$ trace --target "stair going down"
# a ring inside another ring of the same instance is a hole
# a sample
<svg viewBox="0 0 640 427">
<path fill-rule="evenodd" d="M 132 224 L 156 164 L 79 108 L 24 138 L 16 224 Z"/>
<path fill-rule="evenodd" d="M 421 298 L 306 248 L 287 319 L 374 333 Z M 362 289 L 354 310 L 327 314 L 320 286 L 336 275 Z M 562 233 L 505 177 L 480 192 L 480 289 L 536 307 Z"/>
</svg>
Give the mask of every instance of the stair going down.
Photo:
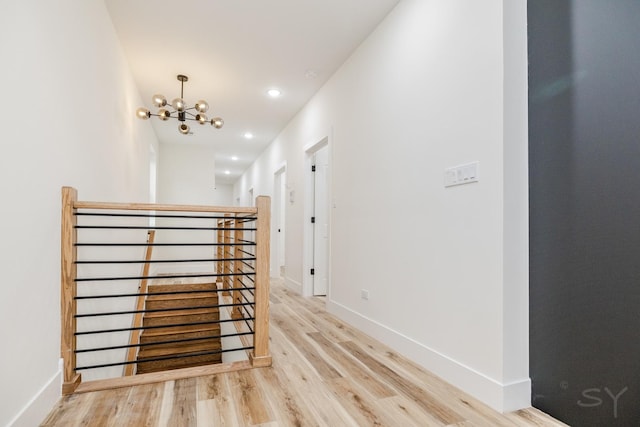
<svg viewBox="0 0 640 427">
<path fill-rule="evenodd" d="M 145 310 L 168 310 L 145 313 L 143 319 L 143 331 L 140 337 L 140 348 L 137 359 L 137 374 L 147 373 L 213 364 L 222 362 L 219 315 L 218 296 L 215 283 L 196 284 L 149 285 L 148 293 L 166 292 L 197 291 L 193 293 L 148 295 L 145 306 Z"/>
</svg>

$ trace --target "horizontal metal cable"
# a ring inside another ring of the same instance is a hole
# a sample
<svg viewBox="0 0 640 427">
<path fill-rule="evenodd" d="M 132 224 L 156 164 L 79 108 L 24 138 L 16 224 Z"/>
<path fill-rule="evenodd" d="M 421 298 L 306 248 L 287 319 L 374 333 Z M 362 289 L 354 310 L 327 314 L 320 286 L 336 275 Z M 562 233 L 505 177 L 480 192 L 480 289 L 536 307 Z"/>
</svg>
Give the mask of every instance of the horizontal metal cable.
<svg viewBox="0 0 640 427">
<path fill-rule="evenodd" d="M 238 217 L 238 222 L 242 223 L 253 222 L 257 220 L 258 219 L 257 217 L 253 217 L 245 218 Z"/>
<path fill-rule="evenodd" d="M 254 261 L 257 259 L 255 258 L 221 258 L 199 259 L 181 259 L 153 260 L 80 260 L 74 262 L 77 264 L 130 264 L 153 263 L 170 263 L 193 262 L 211 262 L 234 261 Z"/>
<path fill-rule="evenodd" d="M 84 335 L 88 335 L 105 333 L 126 332 L 135 330 L 154 329 L 175 327 L 179 327 L 200 325 L 225 323 L 239 321 L 244 319 L 220 319 L 221 320 L 214 320 L 198 322 L 183 323 L 177 324 L 156 325 L 150 326 L 133 327 L 125 328 L 118 328 L 102 330 L 84 331 L 76 332 L 73 334 L 77 336 Z M 256 320 L 252 318 L 250 319 L 245 319 L 246 320 Z"/>
<path fill-rule="evenodd" d="M 75 225 L 74 228 L 77 229 L 107 229 L 130 230 L 204 230 L 211 231 L 222 230 L 255 231 L 255 228 L 251 229 L 245 228 L 230 228 L 208 227 L 180 227 L 158 226 L 112 226 L 100 225 L 102 226 L 94 225 Z"/>
<path fill-rule="evenodd" d="M 229 291 L 234 290 L 243 290 L 246 288 L 221 289 L 215 288 L 208 290 L 191 290 L 177 291 L 155 292 L 140 293 L 120 294 L 106 295 L 84 296 L 76 296 L 74 299 L 78 300 L 89 299 L 114 298 L 129 297 L 147 296 L 160 295 L 172 295 L 189 294 L 193 294 L 217 292 Z M 162 284 L 157 286 L 163 286 Z"/>
<path fill-rule="evenodd" d="M 74 246 L 83 247 L 120 247 L 143 246 L 156 246 L 160 247 L 165 246 L 169 246 L 173 247 L 178 246 L 212 246 L 216 247 L 221 246 L 235 246 L 256 245 L 256 243 L 249 244 L 233 243 L 229 242 L 225 243 L 202 242 L 194 242 L 192 243 L 74 243 Z"/>
<path fill-rule="evenodd" d="M 105 364 L 97 365 L 84 366 L 75 368 L 76 371 L 101 368 L 131 364 L 142 364 L 142 363 L 159 361 L 201 356 L 217 354 L 221 353 L 238 351 L 247 350 L 251 350 L 255 348 L 253 345 L 248 347 L 243 347 L 231 349 L 201 352 L 185 354 L 178 356 L 165 356 L 145 359 L 141 361 L 129 361 Z"/>
<path fill-rule="evenodd" d="M 248 319 L 243 316 L 243 318 L 238 320 L 244 320 L 245 323 L 248 329 L 253 333 L 254 333 L 253 327 L 252 326 L 249 322 Z M 255 318 L 251 318 L 251 320 L 255 320 Z"/>
<path fill-rule="evenodd" d="M 248 299 L 243 291 L 240 291 L 240 293 L 241 297 L 247 302 L 244 304 L 241 305 L 254 305 L 255 303 L 255 301 L 251 301 Z"/>
<path fill-rule="evenodd" d="M 254 265 L 250 264 L 244 261 L 254 261 L 257 259 L 255 258 L 241 258 L 243 259 L 238 259 L 238 261 L 241 261 L 244 265 L 252 270 L 256 270 L 255 269 Z"/>
<path fill-rule="evenodd" d="M 107 312 L 78 314 L 74 315 L 74 318 L 101 317 L 106 316 L 119 315 L 143 313 L 173 312 L 215 308 L 230 307 L 235 306 L 250 305 L 254 304 L 251 302 L 246 303 L 242 303 L 224 304 L 200 306 L 195 306 L 186 308 L 182 307 L 155 309 L 135 310 L 129 311 Z M 199 314 L 197 313 L 183 313 L 186 315 Z"/>
<path fill-rule="evenodd" d="M 253 289 L 254 290 L 255 290 L 255 286 L 248 286 L 242 281 L 242 277 L 239 281 L 243 286 L 240 290 L 242 291 L 247 290 L 249 290 L 250 294 L 253 295 L 254 295 Z"/>
<path fill-rule="evenodd" d="M 195 215 L 178 215 L 156 214 L 131 214 L 109 213 L 85 212 L 75 212 L 74 215 L 81 216 L 89 216 L 112 217 L 131 217 L 154 218 L 169 218 L 192 219 L 221 219 L 234 220 L 236 219 L 246 221 L 252 221 L 257 220 L 257 217 L 232 217 L 224 216 L 216 215 L 218 216 Z"/>
<path fill-rule="evenodd" d="M 251 325 L 246 319 L 245 322 L 250 331 L 253 332 L 253 330 Z M 246 310 L 244 310 L 244 313 L 247 315 L 252 316 L 252 313 L 250 313 Z"/>
<path fill-rule="evenodd" d="M 150 347 L 159 345 L 172 344 L 219 339 L 240 336 L 252 335 L 252 332 L 243 332 L 239 333 L 208 336 L 201 337 L 162 341 L 147 343 L 132 344 L 115 346 L 83 349 L 79 349 L 75 350 L 75 353 L 83 353 L 104 351 L 136 347 Z"/>
<path fill-rule="evenodd" d="M 76 282 L 99 281 L 107 281 L 130 280 L 157 279 L 180 278 L 214 277 L 231 276 L 245 276 L 256 273 L 212 273 L 210 274 L 193 274 L 171 275 L 145 276 L 137 276 L 115 277 L 89 278 L 76 278 L 75 280 Z"/>
<path fill-rule="evenodd" d="M 242 239 L 238 239 L 238 241 L 243 242 L 253 242 L 250 240 Z M 251 229 L 250 228 L 245 228 L 244 230 L 253 231 L 257 230 L 255 228 Z"/>
</svg>

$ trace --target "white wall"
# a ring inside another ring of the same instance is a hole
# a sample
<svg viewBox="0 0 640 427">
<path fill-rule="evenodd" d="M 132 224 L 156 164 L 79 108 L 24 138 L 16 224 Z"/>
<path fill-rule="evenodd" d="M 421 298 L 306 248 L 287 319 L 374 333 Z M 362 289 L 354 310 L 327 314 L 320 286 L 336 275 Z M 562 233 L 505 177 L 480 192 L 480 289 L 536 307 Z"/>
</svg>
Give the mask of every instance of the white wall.
<svg viewBox="0 0 640 427">
<path fill-rule="evenodd" d="M 160 147 L 160 160 L 158 170 L 158 193 L 157 197 L 158 203 L 165 204 L 213 205 L 215 192 L 215 152 L 213 148 L 199 145 L 186 144 L 171 144 L 163 143 Z"/>
<path fill-rule="evenodd" d="M 234 195 L 242 198 L 251 186 L 256 194 L 273 195 L 273 173 L 286 161 L 288 186 L 296 198 L 286 211 L 286 283 L 293 288 L 303 289 L 303 241 L 305 186 L 305 148 L 328 136 L 331 155 L 331 278 L 328 309 L 501 411 L 529 406 L 530 388 L 528 373 L 527 284 L 526 35 L 526 0 L 404 0 L 291 122 L 234 187 Z M 451 188 L 443 188 L 444 168 L 473 161 L 480 161 L 480 182 Z M 362 288 L 369 289 L 369 301 L 360 298 Z"/>
<path fill-rule="evenodd" d="M 126 201 L 148 201 L 148 158 L 150 144 L 157 144 L 150 124 L 135 119 L 134 110 L 141 102 L 103 2 L 79 0 L 0 2 L 0 53 L 3 59 L 0 75 L 3 86 L 3 101 L 0 106 L 0 185 L 3 202 L 0 214 L 0 254 L 2 261 L 3 284 L 0 288 L 0 339 L 3 349 L 0 359 L 0 425 L 31 426 L 39 424 L 60 395 L 59 347 L 60 241 L 60 188 L 65 185 L 76 186 L 81 200 Z"/>
<path fill-rule="evenodd" d="M 211 147 L 186 143 L 184 144 L 161 144 L 158 172 L 158 203 L 165 204 L 177 204 L 219 206 L 218 202 L 223 202 L 222 206 L 229 206 L 231 195 L 229 189 L 225 192 L 223 185 L 219 191 L 215 183 L 215 150 Z M 211 248 L 207 247 L 155 247 L 153 257 L 157 259 L 204 259 L 212 257 Z M 195 231 L 163 230 L 156 230 L 156 243 L 205 241 L 216 234 L 212 231 Z M 153 265 L 152 273 L 156 274 L 205 272 L 212 273 L 213 263 L 160 263 Z M 214 227 L 216 223 L 209 220 L 190 220 L 189 224 L 183 223 L 181 226 Z M 176 226 L 175 221 L 164 219 L 158 219 L 158 226 Z"/>
</svg>

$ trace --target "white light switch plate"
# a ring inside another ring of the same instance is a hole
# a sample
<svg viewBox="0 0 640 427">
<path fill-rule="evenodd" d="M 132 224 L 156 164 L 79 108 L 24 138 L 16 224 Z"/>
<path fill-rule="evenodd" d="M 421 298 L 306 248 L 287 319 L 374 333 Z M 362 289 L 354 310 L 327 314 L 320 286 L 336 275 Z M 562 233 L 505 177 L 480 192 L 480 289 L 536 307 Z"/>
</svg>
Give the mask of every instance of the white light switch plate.
<svg viewBox="0 0 640 427">
<path fill-rule="evenodd" d="M 448 187 L 476 182 L 478 181 L 479 161 L 466 164 L 445 169 L 444 180 L 444 186 Z"/>
</svg>

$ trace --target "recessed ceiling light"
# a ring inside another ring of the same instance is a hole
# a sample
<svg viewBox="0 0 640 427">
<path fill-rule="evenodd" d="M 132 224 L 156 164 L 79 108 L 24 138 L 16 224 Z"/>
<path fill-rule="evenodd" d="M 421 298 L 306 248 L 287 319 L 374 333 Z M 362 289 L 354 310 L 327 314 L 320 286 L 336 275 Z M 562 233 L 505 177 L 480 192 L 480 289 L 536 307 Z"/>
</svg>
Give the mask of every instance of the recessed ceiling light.
<svg viewBox="0 0 640 427">
<path fill-rule="evenodd" d="M 245 138 L 248 139 L 252 139 L 254 135 L 250 132 L 246 132 L 244 135 Z"/>
<path fill-rule="evenodd" d="M 278 89 L 274 88 L 267 90 L 267 93 L 270 97 L 275 98 L 279 97 L 281 95 L 281 91 Z"/>
<path fill-rule="evenodd" d="M 230 158 L 234 161 L 237 161 L 239 159 L 238 156 L 233 156 Z"/>
<path fill-rule="evenodd" d="M 224 172 L 227 176 L 228 174 L 229 176 L 230 172 L 229 170 L 225 170 Z"/>
</svg>

